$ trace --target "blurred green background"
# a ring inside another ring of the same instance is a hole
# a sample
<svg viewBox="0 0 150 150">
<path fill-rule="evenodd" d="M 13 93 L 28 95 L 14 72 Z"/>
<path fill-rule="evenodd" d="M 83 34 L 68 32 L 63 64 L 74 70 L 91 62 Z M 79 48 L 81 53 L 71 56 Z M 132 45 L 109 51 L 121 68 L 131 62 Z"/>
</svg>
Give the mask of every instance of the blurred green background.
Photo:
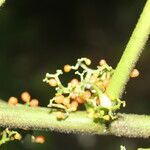
<svg viewBox="0 0 150 150">
<path fill-rule="evenodd" d="M 41 106 L 46 106 L 55 91 L 42 82 L 46 72 L 54 73 L 57 68 L 62 68 L 65 63 L 74 64 L 77 58 L 84 57 L 89 57 L 93 62 L 92 66 L 95 68 L 101 58 L 105 58 L 114 68 L 118 62 L 128 40 L 146 1 L 147 0 L 109 0 L 111 1 L 99 0 L 74 1 L 48 0 L 39 1 L 31 0 L 6 0 L 6 3 L 0 9 L 0 97 L 6 101 L 11 95 L 20 98 L 20 93 L 26 90 L 30 92 L 33 98 L 39 98 Z M 57 150 L 61 149 L 68 150 L 118 150 L 121 144 L 126 146 L 128 150 L 134 150 L 138 147 L 150 147 L 150 143 L 149 139 L 136 139 L 120 138 L 112 136 L 96 136 L 64 134 L 53 132 L 35 132 L 36 135 L 42 134 L 46 136 L 46 143 L 42 145 L 36 144 L 32 144 L 27 136 L 25 140 L 21 142 L 14 142 L 3 145 L 0 149 L 7 150 L 15 149 L 16 150 L 37 150 L 46 149 Z M 150 46 L 149 41 L 136 67 L 140 70 L 140 77 L 136 79 L 132 79 L 127 86 L 123 99 L 127 101 L 127 106 L 121 110 L 127 113 L 149 114 L 150 102 L 150 90 L 149 88 L 150 82 L 149 78 L 150 74 L 150 70 L 149 66 L 150 62 Z M 68 77 L 64 77 L 63 82 L 68 81 Z"/>
</svg>

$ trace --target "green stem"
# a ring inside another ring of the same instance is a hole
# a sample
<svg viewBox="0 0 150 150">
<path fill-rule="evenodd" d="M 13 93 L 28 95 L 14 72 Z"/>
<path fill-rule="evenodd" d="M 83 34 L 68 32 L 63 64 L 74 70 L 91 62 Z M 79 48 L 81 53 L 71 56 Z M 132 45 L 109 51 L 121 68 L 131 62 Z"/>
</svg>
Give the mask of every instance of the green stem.
<svg viewBox="0 0 150 150">
<path fill-rule="evenodd" d="M 0 0 L 0 6 L 2 6 L 4 4 L 5 0 Z"/>
<path fill-rule="evenodd" d="M 78 111 L 70 114 L 68 118 L 64 120 L 60 121 L 56 119 L 56 117 L 55 113 L 49 113 L 50 109 L 46 108 L 39 107 L 37 108 L 33 108 L 21 105 L 17 106 L 2 105 L 1 107 L 0 105 L 0 126 L 3 127 L 15 128 L 29 130 L 51 130 L 68 133 L 73 133 L 94 134 L 102 135 L 106 134 L 110 134 L 118 136 L 133 137 L 141 137 L 146 138 L 150 137 L 150 116 L 141 115 L 125 114 L 118 114 L 119 118 L 111 123 L 109 127 L 107 128 L 106 129 L 105 124 L 99 123 L 95 123 L 92 119 L 87 117 L 87 113 L 82 111 Z"/>
<path fill-rule="evenodd" d="M 121 97 L 121 95 L 129 78 L 130 73 L 133 69 L 145 45 L 149 35 L 150 31 L 150 0 L 147 0 L 147 1 L 144 8 L 139 20 L 136 26 L 128 43 L 122 56 L 120 61 L 117 66 L 113 76 L 107 89 L 106 92 L 109 96 L 111 99 L 115 99 Z"/>
<path fill-rule="evenodd" d="M 54 130 L 56 131 L 69 133 L 71 132 L 75 133 L 79 132 L 93 134 L 100 134 L 104 133 L 105 129 L 105 128 L 104 124 L 98 124 L 94 123 L 92 119 L 88 118 L 85 112 L 83 112 L 71 113 L 67 119 L 65 120 L 57 120 L 55 112 L 51 113 L 49 108 L 36 107 L 38 108 L 33 108 L 26 106 L 20 105 L 18 106 L 0 105 L 0 126 L 5 127 L 16 128 L 28 130 Z"/>
<path fill-rule="evenodd" d="M 150 148 L 139 148 L 136 150 L 150 150 Z"/>
<path fill-rule="evenodd" d="M 111 134 L 118 136 L 134 137 L 143 138 L 149 138 L 150 136 L 150 116 L 146 115 L 129 114 L 119 114 L 119 119 L 118 119 L 115 121 L 111 123 L 109 130 Z"/>
</svg>

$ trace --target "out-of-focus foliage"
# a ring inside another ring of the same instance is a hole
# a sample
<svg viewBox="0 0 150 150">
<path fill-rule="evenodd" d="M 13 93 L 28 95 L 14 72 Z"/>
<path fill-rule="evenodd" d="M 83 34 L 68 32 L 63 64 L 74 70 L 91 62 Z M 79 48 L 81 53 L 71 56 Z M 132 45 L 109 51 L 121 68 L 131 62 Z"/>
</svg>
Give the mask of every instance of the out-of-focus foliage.
<svg viewBox="0 0 150 150">
<path fill-rule="evenodd" d="M 20 97 L 20 93 L 25 90 L 29 91 L 35 97 L 39 99 L 42 106 L 46 106 L 49 101 L 49 94 L 53 95 L 54 91 L 50 91 L 42 81 L 46 71 L 47 72 L 55 72 L 55 70 L 63 67 L 65 63 L 74 64 L 77 58 L 88 56 L 95 64 L 94 68 L 99 60 L 99 59 L 104 58 L 114 67 L 115 67 L 120 57 L 141 12 L 146 0 L 114 1 L 97 0 L 91 1 L 74 1 L 44 0 L 40 2 L 32 0 L 7 0 L 5 4 L 0 9 L 0 91 L 0 97 L 7 100 L 9 96 L 15 96 Z M 55 150 L 62 149 L 95 149 L 107 149 L 105 150 L 119 149 L 120 145 L 125 145 L 128 150 L 134 149 L 137 147 L 141 147 L 148 146 L 149 140 L 129 139 L 113 137 L 95 136 L 67 135 L 51 132 L 52 133 L 42 132 L 47 138 L 47 142 L 43 145 L 30 144 L 28 136 L 22 143 L 10 143 L 3 146 L 2 149 L 51 149 Z M 149 81 L 150 72 L 149 65 L 150 61 L 149 57 L 150 53 L 149 43 L 137 66 L 141 73 L 138 79 L 132 79 L 128 85 L 126 90 L 126 94 L 122 97 L 127 101 L 127 107 L 121 111 L 141 114 L 143 113 L 148 114 L 150 105 L 149 101 L 150 97 L 149 86 L 150 79 Z M 63 79 L 65 83 L 71 78 L 67 76 Z"/>
</svg>

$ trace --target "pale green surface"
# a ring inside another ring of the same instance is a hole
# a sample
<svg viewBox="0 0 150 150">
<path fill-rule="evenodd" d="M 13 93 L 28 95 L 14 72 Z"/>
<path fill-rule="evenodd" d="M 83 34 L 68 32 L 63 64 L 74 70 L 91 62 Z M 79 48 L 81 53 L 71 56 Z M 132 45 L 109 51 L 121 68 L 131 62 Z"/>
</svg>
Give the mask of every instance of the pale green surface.
<svg viewBox="0 0 150 150">
<path fill-rule="evenodd" d="M 56 115 L 54 113 L 50 113 L 50 109 L 46 108 L 32 108 L 25 106 L 13 106 L 1 105 L 0 108 L 0 126 L 4 126 L 14 128 L 28 129 L 35 130 L 54 130 L 67 133 L 73 132 L 77 133 L 77 132 L 93 134 L 103 134 L 105 130 L 105 128 L 103 124 L 100 124 L 94 123 L 92 119 L 88 118 L 86 113 L 84 112 L 71 113 L 69 117 L 65 120 L 59 121 L 56 119 Z"/>
<path fill-rule="evenodd" d="M 2 6 L 5 1 L 6 0 L 0 0 L 0 6 Z"/>
<path fill-rule="evenodd" d="M 150 150 L 150 148 L 139 148 L 136 150 Z"/>
<path fill-rule="evenodd" d="M 112 135 L 113 134 L 114 134 L 118 136 L 136 137 L 143 138 L 149 138 L 150 136 L 150 116 L 146 115 L 127 114 L 119 114 L 119 119 L 115 121 L 112 123 L 111 124 L 109 129 Z"/>
<path fill-rule="evenodd" d="M 119 118 L 111 123 L 108 129 L 105 128 L 105 124 L 97 123 L 95 123 L 92 119 L 88 118 L 87 114 L 84 110 L 83 112 L 79 111 L 70 114 L 70 115 L 67 119 L 60 121 L 56 120 L 56 115 L 53 113 L 49 113 L 50 109 L 46 108 L 39 107 L 37 108 L 33 108 L 21 105 L 17 106 L 10 106 L 5 104 L 1 104 L 0 107 L 0 126 L 5 127 L 16 128 L 30 130 L 51 130 L 68 133 L 72 133 L 93 134 L 97 134 L 101 135 L 106 134 L 110 134 L 118 136 L 133 137 L 138 137 L 149 138 L 150 136 L 150 116 L 143 115 L 125 114 L 118 114 Z"/>
<path fill-rule="evenodd" d="M 107 89 L 106 92 L 112 100 L 120 97 L 122 93 L 129 78 L 130 73 L 133 69 L 134 68 L 145 45 L 149 35 L 150 31 L 150 0 L 147 0 L 147 2 L 145 6 L 138 22 L 127 45 L 119 63 L 118 64 L 113 76 Z"/>
</svg>

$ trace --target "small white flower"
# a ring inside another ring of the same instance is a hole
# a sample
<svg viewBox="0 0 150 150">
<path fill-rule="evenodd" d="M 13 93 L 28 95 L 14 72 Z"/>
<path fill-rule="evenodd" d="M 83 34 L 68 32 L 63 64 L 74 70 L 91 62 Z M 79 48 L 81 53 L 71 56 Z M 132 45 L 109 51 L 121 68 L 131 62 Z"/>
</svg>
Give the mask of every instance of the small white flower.
<svg viewBox="0 0 150 150">
<path fill-rule="evenodd" d="M 88 83 L 86 86 L 87 89 L 90 89 L 91 87 L 90 83 L 89 85 Z"/>
<path fill-rule="evenodd" d="M 92 93 L 96 93 L 96 91 L 95 90 L 91 90 Z"/>
<path fill-rule="evenodd" d="M 100 104 L 102 107 L 109 108 L 112 106 L 112 103 L 108 96 L 104 94 L 102 94 L 100 98 Z"/>
</svg>

